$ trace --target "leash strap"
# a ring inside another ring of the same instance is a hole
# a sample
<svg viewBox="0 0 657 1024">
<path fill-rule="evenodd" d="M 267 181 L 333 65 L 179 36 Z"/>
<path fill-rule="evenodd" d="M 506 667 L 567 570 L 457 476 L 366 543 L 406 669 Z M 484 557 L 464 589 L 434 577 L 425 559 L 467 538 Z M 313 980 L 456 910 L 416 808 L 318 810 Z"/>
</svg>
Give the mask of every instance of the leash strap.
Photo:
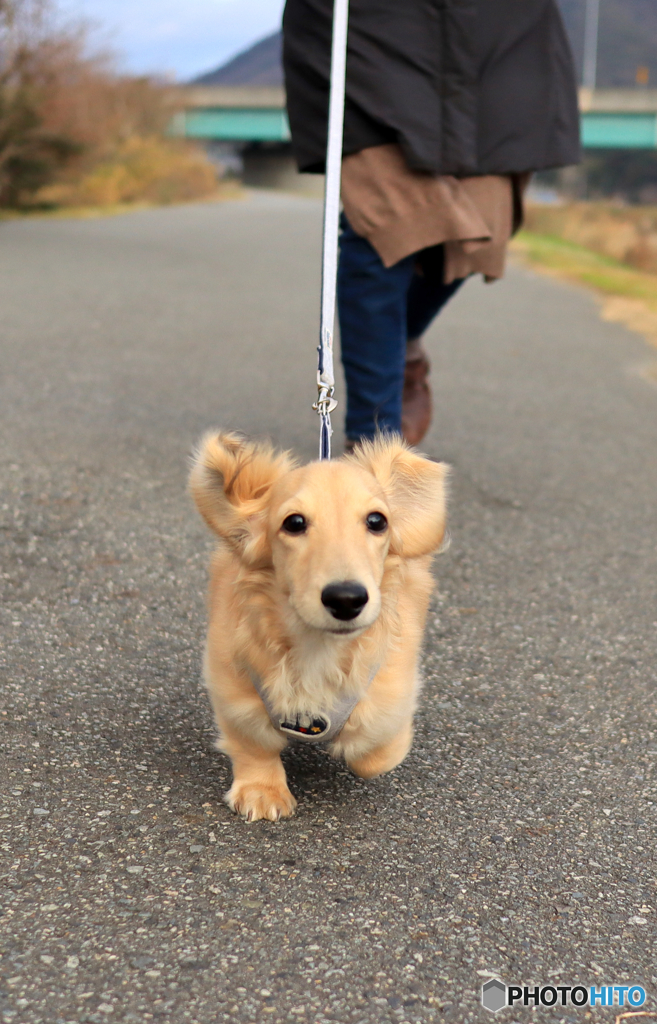
<svg viewBox="0 0 657 1024">
<path fill-rule="evenodd" d="M 332 430 L 330 416 L 337 404 L 333 396 L 335 386 L 333 360 L 333 343 L 336 301 L 341 172 L 343 139 L 346 71 L 348 15 L 349 0 L 334 0 L 329 111 L 324 206 L 320 333 L 318 351 L 317 400 L 313 407 L 320 416 L 319 460 L 330 460 Z"/>
<path fill-rule="evenodd" d="M 330 714 L 324 711 L 310 716 L 295 715 L 293 719 L 286 719 L 277 714 L 259 675 L 248 666 L 248 674 L 268 714 L 273 727 L 293 741 L 312 744 L 327 743 L 337 738 L 354 709 L 364 695 L 343 697 L 331 708 Z M 365 693 L 369 688 L 381 666 L 376 665 L 371 672 Z"/>
</svg>

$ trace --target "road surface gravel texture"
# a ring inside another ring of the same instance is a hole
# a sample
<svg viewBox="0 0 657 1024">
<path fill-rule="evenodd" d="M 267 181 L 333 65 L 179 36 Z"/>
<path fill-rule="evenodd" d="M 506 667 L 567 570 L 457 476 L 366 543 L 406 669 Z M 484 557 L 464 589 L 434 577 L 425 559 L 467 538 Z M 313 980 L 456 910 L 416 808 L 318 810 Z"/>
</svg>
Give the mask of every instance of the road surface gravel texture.
<svg viewBox="0 0 657 1024">
<path fill-rule="evenodd" d="M 391 775 L 366 783 L 316 749 L 284 755 L 299 813 L 290 822 L 244 824 L 221 801 L 230 779 L 227 760 L 213 750 L 214 730 L 200 676 L 209 537 L 186 492 L 189 453 L 201 432 L 214 425 L 264 435 L 310 459 L 316 451 L 315 380 L 321 209 L 317 201 L 256 192 L 242 201 L 193 205 L 96 220 L 22 220 L 0 224 L 2 651 L 3 696 L 0 1017 L 8 1024 L 284 1022 L 480 1022 L 494 1019 L 480 1004 L 480 985 L 496 973 L 508 984 L 641 984 L 655 1010 L 657 727 L 655 712 L 657 612 L 657 388 L 650 382 L 657 356 L 639 337 L 600 320 L 593 296 L 517 267 L 498 285 L 469 282 L 429 334 L 437 413 L 424 450 L 452 463 L 451 545 L 435 564 L 439 587 L 431 609 L 423 667 L 425 683 L 412 754 Z M 501 1021 L 581 1022 L 591 1011 L 560 1006 L 502 1010 Z M 614 1020 L 616 1010 L 596 1008 L 595 1020 Z"/>
</svg>

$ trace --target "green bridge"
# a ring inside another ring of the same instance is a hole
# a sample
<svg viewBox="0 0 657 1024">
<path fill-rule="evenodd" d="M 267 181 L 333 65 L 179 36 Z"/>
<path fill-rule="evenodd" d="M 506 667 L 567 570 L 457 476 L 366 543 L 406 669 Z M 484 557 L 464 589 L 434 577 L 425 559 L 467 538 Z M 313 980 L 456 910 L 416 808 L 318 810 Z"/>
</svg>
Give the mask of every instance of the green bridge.
<svg viewBox="0 0 657 1024">
<path fill-rule="evenodd" d="M 197 86 L 184 89 L 184 110 L 177 116 L 174 129 L 177 134 L 201 140 L 250 143 L 287 143 L 290 138 L 283 89 L 277 88 Z M 580 102 L 583 146 L 587 148 L 626 149 L 657 149 L 657 90 L 637 89 L 627 90 L 615 89 L 590 91 L 581 89 Z"/>
</svg>

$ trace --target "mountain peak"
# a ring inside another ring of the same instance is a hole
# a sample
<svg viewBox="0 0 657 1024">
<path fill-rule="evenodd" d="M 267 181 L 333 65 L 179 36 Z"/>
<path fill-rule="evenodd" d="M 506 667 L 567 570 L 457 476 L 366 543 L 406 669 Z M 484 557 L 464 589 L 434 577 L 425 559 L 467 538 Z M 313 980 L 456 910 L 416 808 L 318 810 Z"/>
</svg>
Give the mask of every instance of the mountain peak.
<svg viewBox="0 0 657 1024">
<path fill-rule="evenodd" d="M 283 86 L 282 55 L 282 34 L 279 30 L 238 54 L 226 63 L 212 71 L 203 74 L 194 79 L 190 84 L 197 85 L 245 86 Z"/>
<path fill-rule="evenodd" d="M 601 4 L 598 55 L 598 87 L 633 87 L 636 83 L 638 70 L 648 77 L 648 84 L 654 87 L 657 83 L 657 0 L 606 0 Z M 194 79 L 190 84 L 198 85 L 249 86 L 283 86 L 282 59 L 282 34 L 279 30 L 244 50 L 221 66 Z M 579 78 L 581 76 L 585 6 L 584 0 L 558 0 L 573 50 Z"/>
</svg>

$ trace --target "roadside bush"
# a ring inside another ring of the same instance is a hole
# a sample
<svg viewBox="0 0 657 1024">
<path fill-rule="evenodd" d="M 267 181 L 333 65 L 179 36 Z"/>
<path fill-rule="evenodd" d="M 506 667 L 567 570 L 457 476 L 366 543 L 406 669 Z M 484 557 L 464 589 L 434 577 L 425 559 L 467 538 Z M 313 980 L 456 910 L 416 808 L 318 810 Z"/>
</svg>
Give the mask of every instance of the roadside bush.
<svg viewBox="0 0 657 1024">
<path fill-rule="evenodd" d="M 71 181 L 63 181 L 40 190 L 38 198 L 47 204 L 73 206 L 106 206 L 124 203 L 145 202 L 164 204 L 194 199 L 212 193 L 217 187 L 216 171 L 203 154 L 183 143 L 154 136 L 146 137 L 134 136 L 117 144 L 113 152 L 80 177 L 73 175 Z"/>
<path fill-rule="evenodd" d="M 210 194 L 217 186 L 215 170 L 201 149 L 181 140 L 167 137 L 167 130 L 179 104 L 175 88 L 151 78 L 124 76 L 115 72 L 111 56 L 101 53 L 89 54 L 85 29 L 59 26 L 48 0 L 0 0 L 0 205 L 18 207 L 41 205 L 103 205 L 141 201 L 162 203 L 193 199 Z"/>
</svg>

